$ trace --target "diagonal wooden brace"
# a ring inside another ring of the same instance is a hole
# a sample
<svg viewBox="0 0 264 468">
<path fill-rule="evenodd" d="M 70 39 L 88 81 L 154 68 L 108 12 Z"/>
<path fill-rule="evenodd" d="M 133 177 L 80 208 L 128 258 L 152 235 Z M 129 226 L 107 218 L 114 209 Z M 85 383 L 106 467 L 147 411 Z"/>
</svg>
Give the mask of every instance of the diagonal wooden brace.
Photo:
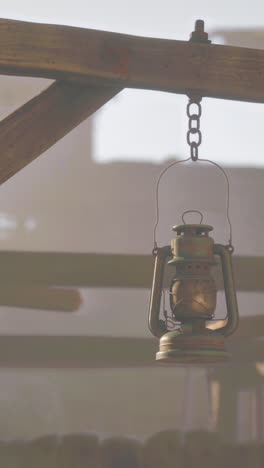
<svg viewBox="0 0 264 468">
<path fill-rule="evenodd" d="M 120 88 L 103 88 L 95 87 L 68 82 L 58 81 L 53 84 L 46 90 L 32 99 L 16 111 L 0 122 L 0 183 L 3 183 L 53 145 L 84 120 L 91 115 L 120 91 Z"/>
</svg>

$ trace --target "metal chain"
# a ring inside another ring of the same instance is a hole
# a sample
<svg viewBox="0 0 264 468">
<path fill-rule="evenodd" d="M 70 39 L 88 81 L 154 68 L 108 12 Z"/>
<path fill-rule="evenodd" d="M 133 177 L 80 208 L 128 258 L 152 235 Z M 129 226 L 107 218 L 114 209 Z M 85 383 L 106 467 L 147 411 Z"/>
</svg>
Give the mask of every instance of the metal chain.
<svg viewBox="0 0 264 468">
<path fill-rule="evenodd" d="M 200 102 L 202 98 L 190 98 L 187 107 L 187 115 L 189 119 L 189 128 L 187 134 L 187 142 L 190 147 L 190 156 L 193 161 L 197 161 L 199 156 L 198 151 L 200 146 L 202 142 L 202 135 L 200 129 L 200 119 L 202 112 L 202 108 Z M 196 112 L 191 108 L 196 105 Z"/>
</svg>

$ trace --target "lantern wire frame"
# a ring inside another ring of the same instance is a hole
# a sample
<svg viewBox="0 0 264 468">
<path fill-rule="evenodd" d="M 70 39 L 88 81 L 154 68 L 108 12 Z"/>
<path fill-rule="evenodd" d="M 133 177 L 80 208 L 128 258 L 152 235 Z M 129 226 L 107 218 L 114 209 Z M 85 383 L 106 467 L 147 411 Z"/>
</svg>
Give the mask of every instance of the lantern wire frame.
<svg viewBox="0 0 264 468">
<path fill-rule="evenodd" d="M 190 161 L 192 158 L 191 157 L 184 159 L 175 161 L 171 163 L 166 167 L 164 169 L 159 176 L 156 185 L 155 193 L 156 205 L 156 220 L 153 231 L 153 238 L 154 244 L 153 253 L 155 253 L 158 247 L 157 240 L 157 229 L 159 222 L 160 218 L 159 199 L 159 191 L 160 183 L 163 177 L 168 170 L 177 164 Z M 229 239 L 227 247 L 233 252 L 234 248 L 232 242 L 232 224 L 230 216 L 230 186 L 229 179 L 226 172 L 220 165 L 213 161 L 209 159 L 200 159 L 200 158 L 196 161 L 205 162 L 213 165 L 220 170 L 224 177 L 226 182 L 226 216 L 229 227 Z M 187 210 L 182 214 L 189 212 L 197 212 L 197 210 Z M 199 213 L 203 216 L 201 212 Z"/>
<path fill-rule="evenodd" d="M 199 158 L 194 162 L 198 161 L 207 163 L 211 164 L 220 170 L 225 179 L 226 183 L 226 217 L 229 227 L 229 238 L 227 246 L 228 250 L 233 254 L 234 248 L 232 242 L 232 224 L 230 216 L 230 185 L 228 176 L 225 170 L 218 164 L 211 160 L 207 159 Z M 175 161 L 171 163 L 166 167 L 162 171 L 159 176 L 156 185 L 155 195 L 156 201 L 156 220 L 153 231 L 153 237 L 154 245 L 152 253 L 156 255 L 158 250 L 157 235 L 157 229 L 159 222 L 160 218 L 159 197 L 159 191 L 160 183 L 162 179 L 166 172 L 177 164 L 187 162 L 193 159 L 189 156 L 188 158 L 180 160 Z M 169 330 L 173 330 L 180 323 L 174 319 L 173 312 L 170 316 L 166 308 L 165 289 L 163 288 L 162 292 L 163 302 L 162 310 L 165 320 L 166 325 Z M 203 219 L 203 215 L 200 211 L 196 210 L 188 210 L 183 213 L 182 218 L 185 225 L 183 217 L 185 213 L 192 212 L 198 212 L 201 216 L 201 223 Z M 220 321 L 227 321 L 227 313 L 226 316 Z M 218 321 L 220 320 L 212 317 L 211 321 Z"/>
</svg>

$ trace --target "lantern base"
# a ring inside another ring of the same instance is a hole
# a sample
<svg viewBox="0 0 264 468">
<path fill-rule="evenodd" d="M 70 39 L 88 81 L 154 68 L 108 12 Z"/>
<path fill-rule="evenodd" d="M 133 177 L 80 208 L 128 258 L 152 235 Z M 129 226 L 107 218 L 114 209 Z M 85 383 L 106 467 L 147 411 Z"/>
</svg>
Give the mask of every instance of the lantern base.
<svg viewBox="0 0 264 468">
<path fill-rule="evenodd" d="M 160 350 L 156 355 L 156 360 L 166 363 L 180 363 L 184 364 L 193 363 L 199 363 L 222 362 L 226 361 L 231 357 L 230 353 L 226 350 L 225 343 L 225 338 L 221 333 L 213 332 L 205 328 L 206 333 L 196 334 L 198 333 L 183 333 L 182 330 L 177 330 L 164 334 L 160 340 Z"/>
</svg>

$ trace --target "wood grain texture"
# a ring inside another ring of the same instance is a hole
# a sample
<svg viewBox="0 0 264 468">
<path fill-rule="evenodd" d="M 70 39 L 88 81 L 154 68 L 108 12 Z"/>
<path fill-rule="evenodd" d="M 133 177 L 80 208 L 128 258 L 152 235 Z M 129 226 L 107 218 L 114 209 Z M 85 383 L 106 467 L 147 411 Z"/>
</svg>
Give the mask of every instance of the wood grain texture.
<svg viewBox="0 0 264 468">
<path fill-rule="evenodd" d="M 0 255 L 0 284 L 26 284 L 80 287 L 123 288 L 151 288 L 154 264 L 153 256 L 143 255 L 102 254 L 90 253 L 82 253 L 14 252 L 2 251 Z M 264 257 L 245 257 L 233 256 L 233 263 L 237 290 L 246 291 L 264 291 Z M 222 278 L 219 269 L 216 279 L 218 289 L 223 289 Z M 169 274 L 165 279 L 165 284 L 169 287 L 170 279 Z M 168 273 L 174 274 L 174 269 L 168 268 Z"/>
<path fill-rule="evenodd" d="M 59 81 L 53 84 L 40 94 L 32 99 L 6 118 L 0 122 L 0 183 L 3 183 L 39 156 L 107 102 L 116 94 L 119 92 L 120 88 L 97 88 L 89 86 Z"/>
<path fill-rule="evenodd" d="M 259 50 L 219 45 L 191 43 L 187 41 L 180 41 L 139 37 L 109 32 L 92 30 L 74 27 L 31 23 L 2 19 L 0 23 L 0 40 L 1 46 L 0 73 L 81 81 L 98 85 L 132 87 L 188 94 L 190 90 L 197 91 L 205 96 L 228 99 L 234 99 L 255 102 L 264 102 L 264 50 Z"/>
</svg>

